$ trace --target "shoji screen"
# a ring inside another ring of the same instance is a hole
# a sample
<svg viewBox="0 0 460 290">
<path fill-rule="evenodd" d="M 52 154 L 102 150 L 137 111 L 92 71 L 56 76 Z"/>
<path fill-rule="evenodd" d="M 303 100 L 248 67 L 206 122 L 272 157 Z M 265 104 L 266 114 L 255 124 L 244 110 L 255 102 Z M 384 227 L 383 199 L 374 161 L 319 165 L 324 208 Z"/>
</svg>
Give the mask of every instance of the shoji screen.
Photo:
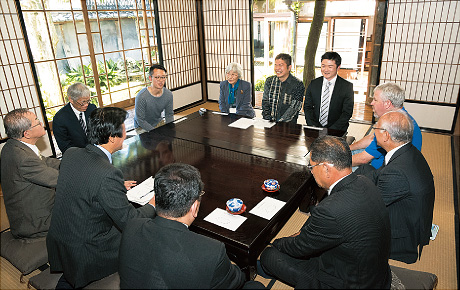
<svg viewBox="0 0 460 290">
<path fill-rule="evenodd" d="M 164 65 L 168 71 L 168 76 L 167 85 L 170 90 L 196 83 L 200 81 L 200 71 L 197 24 L 196 0 L 158 0 L 158 9 L 160 25 L 161 43 L 163 54 Z"/>
<path fill-rule="evenodd" d="M 406 107 L 422 127 L 445 130 L 453 130 L 453 120 L 458 101 L 460 82 L 460 36 L 459 32 L 460 22 L 460 1 L 439 0 L 435 1 L 407 1 L 389 0 L 380 77 L 380 83 L 392 81 L 397 83 L 406 90 Z"/>
<path fill-rule="evenodd" d="M 26 44 L 17 10 L 16 11 L 15 1 L 11 0 L 2 0 L 0 3 L 0 96 L 0 133 L 1 139 L 6 138 L 3 123 L 4 116 L 10 111 L 17 108 L 27 108 L 34 112 L 42 122 L 46 121 L 43 116 L 29 58 L 27 51 Z M 52 154 L 48 139 L 45 137 L 45 143 L 38 147 L 47 155 Z"/>
<path fill-rule="evenodd" d="M 241 64 L 243 68 L 243 79 L 252 83 L 251 72 L 251 65 L 252 61 L 251 50 L 250 17 L 250 4 L 248 0 L 228 0 L 224 1 L 210 0 L 203 0 L 203 18 L 206 56 L 207 78 L 208 83 L 209 99 L 218 99 L 218 82 L 225 80 L 225 68 L 231 62 L 237 62 Z"/>
</svg>

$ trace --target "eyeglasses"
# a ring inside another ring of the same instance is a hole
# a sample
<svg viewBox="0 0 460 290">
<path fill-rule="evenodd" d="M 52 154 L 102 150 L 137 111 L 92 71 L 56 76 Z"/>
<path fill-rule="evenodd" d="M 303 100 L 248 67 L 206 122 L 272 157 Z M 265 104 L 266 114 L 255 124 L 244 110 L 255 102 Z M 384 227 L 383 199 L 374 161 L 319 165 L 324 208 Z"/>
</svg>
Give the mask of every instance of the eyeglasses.
<svg viewBox="0 0 460 290">
<path fill-rule="evenodd" d="M 385 128 L 375 127 L 373 126 L 372 128 L 375 130 L 382 130 L 386 131 L 386 129 Z"/>
<path fill-rule="evenodd" d="M 167 78 L 167 76 L 155 76 L 153 77 L 157 80 L 166 80 Z"/>
<path fill-rule="evenodd" d="M 78 105 L 82 106 L 89 105 L 91 101 L 92 98 L 91 98 L 88 100 L 80 102 L 75 100 L 74 103 L 75 101 Z"/>
<path fill-rule="evenodd" d="M 307 165 L 307 167 L 311 172 L 313 168 L 320 165 L 327 164 L 331 166 L 334 166 L 334 164 L 323 162 L 321 163 L 319 163 L 315 165 Z"/>
<path fill-rule="evenodd" d="M 28 130 L 30 130 L 34 128 L 35 127 L 43 125 L 42 124 L 40 120 L 39 123 L 30 127 Z"/>
</svg>

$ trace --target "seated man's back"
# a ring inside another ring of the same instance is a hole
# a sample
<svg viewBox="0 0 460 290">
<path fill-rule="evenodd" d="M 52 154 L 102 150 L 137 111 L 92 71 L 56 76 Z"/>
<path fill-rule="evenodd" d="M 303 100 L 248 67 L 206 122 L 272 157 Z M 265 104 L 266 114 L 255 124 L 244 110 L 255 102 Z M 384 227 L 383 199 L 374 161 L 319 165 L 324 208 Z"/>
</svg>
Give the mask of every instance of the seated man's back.
<svg viewBox="0 0 460 290">
<path fill-rule="evenodd" d="M 153 219 L 134 219 L 128 223 L 122 237 L 120 246 L 119 265 L 120 285 L 122 289 L 204 289 L 226 289 L 241 288 L 245 283 L 245 276 L 238 266 L 232 265 L 228 257 L 223 243 L 192 232 L 188 228 L 197 217 L 202 197 L 204 193 L 200 173 L 196 168 L 188 164 L 172 163 L 163 167 L 156 173 L 154 185 L 156 210 L 158 215 Z M 263 284 L 250 280 L 247 284 L 255 288 L 261 288 Z"/>
<path fill-rule="evenodd" d="M 269 248 L 265 249 L 260 258 L 262 269 L 268 274 L 277 278 L 294 287 L 303 289 L 336 288 L 340 289 L 349 288 L 389 288 L 391 281 L 391 275 L 388 260 L 390 249 L 390 223 L 387 211 L 377 188 L 368 178 L 354 174 L 351 169 L 351 153 L 347 143 L 344 139 L 328 136 L 318 137 L 312 144 L 311 149 L 310 165 L 311 171 L 318 185 L 323 188 L 328 190 L 328 196 L 311 210 L 311 215 L 299 232 L 290 236 L 275 240 Z"/>
<path fill-rule="evenodd" d="M 91 116 L 89 125 L 90 131 L 89 135 L 91 143 L 84 148 L 69 148 L 62 160 L 56 193 L 56 202 L 47 239 L 48 254 L 51 271 L 63 272 L 64 281 L 57 282 L 76 288 L 84 287 L 91 282 L 101 279 L 117 271 L 118 257 L 118 251 L 122 233 L 129 219 L 139 217 L 153 217 L 155 213 L 154 206 L 147 204 L 136 209 L 128 200 L 122 172 L 111 164 L 111 154 L 121 149 L 126 134 L 124 123 L 127 112 L 119 108 L 104 107 L 96 109 Z"/>
<path fill-rule="evenodd" d="M 122 289 L 155 289 L 164 288 L 173 289 L 188 288 L 193 289 L 230 288 L 239 288 L 245 281 L 244 275 L 237 266 L 231 264 L 226 255 L 225 246 L 220 242 L 192 232 L 182 223 L 159 217 L 152 219 L 134 219 L 128 223 L 121 242 L 120 251 L 120 264 L 119 271 Z"/>
<path fill-rule="evenodd" d="M 355 173 L 367 175 L 379 188 L 389 213 L 391 225 L 391 251 L 390 258 L 407 263 L 415 263 L 421 253 L 423 246 L 428 244 L 430 240 L 435 194 L 433 176 L 430 168 L 423 155 L 411 142 L 413 131 L 413 123 L 407 114 L 398 111 L 385 113 L 377 122 L 375 133 L 378 145 L 387 152 L 384 165 L 377 170 L 368 164 L 362 165 L 357 169 Z"/>
</svg>

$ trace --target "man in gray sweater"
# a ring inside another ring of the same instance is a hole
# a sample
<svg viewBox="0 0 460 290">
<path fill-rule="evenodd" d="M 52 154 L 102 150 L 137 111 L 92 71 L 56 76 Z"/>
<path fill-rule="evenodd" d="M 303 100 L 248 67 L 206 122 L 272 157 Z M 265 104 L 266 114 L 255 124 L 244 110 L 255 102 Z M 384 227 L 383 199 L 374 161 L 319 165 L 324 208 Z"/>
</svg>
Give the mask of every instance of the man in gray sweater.
<svg viewBox="0 0 460 290">
<path fill-rule="evenodd" d="M 164 87 L 167 76 L 166 73 L 166 69 L 161 65 L 155 64 L 151 66 L 149 73 L 149 80 L 151 81 L 151 85 L 139 91 L 135 100 L 135 116 L 134 118 L 136 131 L 140 133 L 151 130 L 164 122 L 167 123 L 174 121 L 173 102 L 173 96 L 171 91 Z"/>
</svg>

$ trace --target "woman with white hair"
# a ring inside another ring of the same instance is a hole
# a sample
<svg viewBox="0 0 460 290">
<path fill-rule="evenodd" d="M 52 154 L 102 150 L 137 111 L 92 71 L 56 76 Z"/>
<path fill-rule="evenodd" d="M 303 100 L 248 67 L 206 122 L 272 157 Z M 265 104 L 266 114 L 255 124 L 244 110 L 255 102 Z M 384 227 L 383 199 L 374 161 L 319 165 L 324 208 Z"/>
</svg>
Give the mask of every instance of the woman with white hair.
<svg viewBox="0 0 460 290">
<path fill-rule="evenodd" d="M 233 62 L 227 66 L 225 71 L 227 80 L 220 83 L 219 109 L 224 113 L 233 113 L 251 118 L 255 118 L 255 113 L 251 103 L 252 99 L 252 89 L 250 83 L 241 79 L 242 75 L 242 68 L 240 64 Z"/>
</svg>

